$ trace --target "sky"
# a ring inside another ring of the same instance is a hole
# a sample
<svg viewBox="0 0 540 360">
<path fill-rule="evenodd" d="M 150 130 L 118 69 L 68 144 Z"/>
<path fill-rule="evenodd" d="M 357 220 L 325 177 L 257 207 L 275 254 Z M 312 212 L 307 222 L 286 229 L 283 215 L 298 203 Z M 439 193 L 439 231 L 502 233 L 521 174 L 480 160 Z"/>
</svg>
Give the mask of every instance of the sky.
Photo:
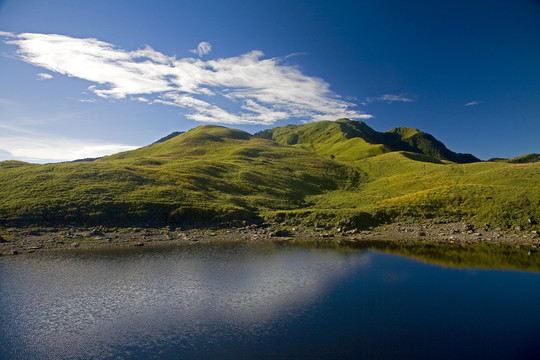
<svg viewBox="0 0 540 360">
<path fill-rule="evenodd" d="M 19 160 L 37 163 L 55 162 L 101 156 L 145 146 L 174 131 L 185 131 L 203 124 L 216 124 L 254 132 L 277 126 L 347 118 L 363 121 L 376 130 L 385 131 L 395 127 L 415 127 L 436 137 L 454 151 L 473 154 L 484 160 L 495 157 L 512 157 L 540 150 L 540 0 L 440 1 L 315 1 L 237 1 L 47 0 L 0 0 L 0 160 Z"/>
</svg>

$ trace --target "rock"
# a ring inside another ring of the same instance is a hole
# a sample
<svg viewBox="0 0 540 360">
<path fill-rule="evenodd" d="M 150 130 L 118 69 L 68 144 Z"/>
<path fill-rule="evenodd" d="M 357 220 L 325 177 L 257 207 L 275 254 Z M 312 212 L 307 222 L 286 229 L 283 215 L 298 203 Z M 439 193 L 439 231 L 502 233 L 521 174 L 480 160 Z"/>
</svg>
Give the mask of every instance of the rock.
<svg viewBox="0 0 540 360">
<path fill-rule="evenodd" d="M 72 247 L 76 247 L 75 248 L 80 246 L 80 243 L 76 242 L 74 242 L 70 244 Z"/>
<path fill-rule="evenodd" d="M 141 247 L 145 245 L 145 243 L 143 242 L 135 242 L 137 243 L 133 243 L 132 246 L 139 247 Z"/>
<path fill-rule="evenodd" d="M 514 229 L 518 231 L 523 231 L 523 227 L 522 226 L 518 226 Z"/>
<path fill-rule="evenodd" d="M 468 223 L 464 223 L 462 227 L 464 231 L 471 231 L 475 232 L 472 230 L 474 230 L 474 226 L 473 225 Z"/>
<path fill-rule="evenodd" d="M 274 237 L 286 237 L 291 235 L 291 234 L 288 230 L 280 229 L 278 230 L 276 230 L 270 233 L 269 236 Z"/>
<path fill-rule="evenodd" d="M 92 231 L 87 234 L 87 236 L 92 237 L 100 236 L 100 237 L 104 236 L 103 232 L 97 229 L 93 229 Z"/>
</svg>

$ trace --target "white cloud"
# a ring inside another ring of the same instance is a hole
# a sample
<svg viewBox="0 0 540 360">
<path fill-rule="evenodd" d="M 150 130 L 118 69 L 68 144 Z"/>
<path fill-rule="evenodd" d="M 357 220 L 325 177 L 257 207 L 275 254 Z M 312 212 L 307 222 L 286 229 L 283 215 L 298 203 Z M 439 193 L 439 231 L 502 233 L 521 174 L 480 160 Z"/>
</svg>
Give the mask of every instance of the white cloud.
<svg viewBox="0 0 540 360">
<path fill-rule="evenodd" d="M 480 101 L 471 101 L 467 103 L 463 106 L 474 106 L 480 104 Z"/>
<path fill-rule="evenodd" d="M 389 103 L 396 102 L 401 102 L 410 103 L 416 101 L 412 99 L 403 95 L 403 94 L 398 95 L 390 94 L 386 94 L 375 98 L 367 98 L 366 100 L 369 104 L 369 102 L 378 101 L 385 101 Z"/>
<path fill-rule="evenodd" d="M 122 144 L 106 143 L 94 141 L 89 141 L 51 136 L 44 133 L 42 137 L 28 136 L 0 136 L 0 156 L 8 152 L 12 157 L 4 157 L 4 159 L 10 158 L 14 158 L 25 161 L 42 163 L 47 162 L 52 162 L 67 161 L 79 159 L 99 157 L 116 153 L 135 149 L 136 147 Z"/>
<path fill-rule="evenodd" d="M 193 49 L 189 51 L 193 53 L 196 54 L 198 54 L 200 58 L 201 57 L 210 53 L 212 48 L 210 43 L 206 42 L 201 42 L 200 44 L 199 42 L 197 49 Z"/>
<path fill-rule="evenodd" d="M 31 64 L 62 74 L 87 80 L 95 83 L 87 89 L 104 98 L 120 99 L 128 97 L 133 100 L 171 105 L 184 109 L 187 117 L 196 121 L 235 124 L 272 124 L 279 120 L 296 118 L 306 121 L 328 120 L 345 117 L 366 119 L 372 116 L 356 109 L 353 103 L 342 100 L 330 91 L 329 84 L 322 79 L 305 75 L 296 67 L 284 64 L 284 58 L 263 58 L 263 52 L 253 51 L 239 56 L 207 60 L 188 58 L 178 59 L 164 55 L 148 46 L 135 51 L 127 51 L 96 39 L 80 39 L 61 35 L 24 33 L 12 36 L 6 43 L 18 46 L 17 52 L 20 58 Z M 196 51 L 199 56 L 208 54 L 212 48 L 209 43 L 201 43 Z M 405 98 L 387 98 L 386 101 L 413 101 Z"/>
<path fill-rule="evenodd" d="M 39 80 L 48 80 L 53 78 L 53 76 L 47 73 L 40 73 L 36 75 L 36 79 Z"/>
</svg>

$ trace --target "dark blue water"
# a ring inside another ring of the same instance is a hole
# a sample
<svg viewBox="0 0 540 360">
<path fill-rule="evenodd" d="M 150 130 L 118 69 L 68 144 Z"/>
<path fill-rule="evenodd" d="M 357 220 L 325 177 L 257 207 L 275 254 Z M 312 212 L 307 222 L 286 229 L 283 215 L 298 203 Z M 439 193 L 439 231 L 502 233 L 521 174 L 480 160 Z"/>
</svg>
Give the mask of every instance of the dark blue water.
<svg viewBox="0 0 540 360">
<path fill-rule="evenodd" d="M 330 359 L 540 359 L 540 274 L 520 271 L 457 269 L 439 267 L 402 257 L 371 251 L 348 252 L 272 245 L 260 246 L 237 244 L 214 246 L 196 245 L 180 248 L 45 254 L 0 258 L 0 357 L 7 359 L 131 359 L 143 358 L 174 359 L 250 358 L 281 359 L 313 358 Z"/>
</svg>

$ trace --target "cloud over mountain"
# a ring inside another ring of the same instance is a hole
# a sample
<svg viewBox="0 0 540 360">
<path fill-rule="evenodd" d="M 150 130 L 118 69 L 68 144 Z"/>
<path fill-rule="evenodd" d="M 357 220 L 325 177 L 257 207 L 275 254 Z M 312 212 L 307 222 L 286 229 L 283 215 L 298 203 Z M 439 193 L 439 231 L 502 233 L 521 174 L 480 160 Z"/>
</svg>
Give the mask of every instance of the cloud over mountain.
<svg viewBox="0 0 540 360">
<path fill-rule="evenodd" d="M 87 80 L 96 84 L 88 88 L 102 98 L 123 99 L 141 99 L 143 94 L 150 102 L 171 105 L 183 109 L 187 118 L 198 121 L 234 124 L 272 124 L 279 120 L 295 118 L 311 121 L 344 117 L 356 119 L 364 119 L 373 117 L 355 108 L 355 104 L 341 99 L 330 90 L 329 84 L 322 79 L 305 75 L 298 68 L 284 63 L 285 58 L 265 58 L 260 50 L 233 57 L 204 60 L 189 57 L 177 59 L 156 51 L 149 46 L 133 51 L 123 50 L 111 44 L 92 38 L 81 39 L 62 35 L 27 33 L 17 35 L 3 33 L 8 38 L 7 43 L 18 46 L 17 54 L 26 62 L 62 74 Z M 211 44 L 202 42 L 195 51 L 201 57 L 210 53 Z"/>
</svg>

